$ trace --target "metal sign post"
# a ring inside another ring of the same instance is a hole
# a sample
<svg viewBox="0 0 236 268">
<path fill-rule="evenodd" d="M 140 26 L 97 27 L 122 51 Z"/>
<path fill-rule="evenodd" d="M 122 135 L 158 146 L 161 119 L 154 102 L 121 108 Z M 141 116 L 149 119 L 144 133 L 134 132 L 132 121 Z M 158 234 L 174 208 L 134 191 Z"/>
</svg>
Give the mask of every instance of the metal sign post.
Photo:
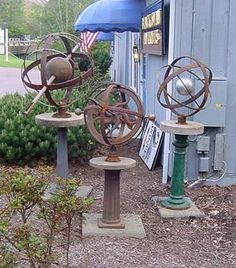
<svg viewBox="0 0 236 268">
<path fill-rule="evenodd" d="M 8 61 L 8 31 L 7 24 L 5 23 L 1 26 L 0 31 L 0 54 L 2 55 L 4 54 L 6 58 L 6 61 Z"/>
<path fill-rule="evenodd" d="M 5 44 L 4 40 L 5 42 L 4 37 L 4 30 L 0 28 L 0 55 L 6 54 L 3 52 L 5 52 L 4 49 L 5 51 L 4 46 L 5 48 Z"/>
<path fill-rule="evenodd" d="M 8 30 L 7 26 L 4 30 L 4 35 L 5 43 L 4 41 L 5 49 L 5 56 L 7 63 L 8 61 Z"/>
</svg>

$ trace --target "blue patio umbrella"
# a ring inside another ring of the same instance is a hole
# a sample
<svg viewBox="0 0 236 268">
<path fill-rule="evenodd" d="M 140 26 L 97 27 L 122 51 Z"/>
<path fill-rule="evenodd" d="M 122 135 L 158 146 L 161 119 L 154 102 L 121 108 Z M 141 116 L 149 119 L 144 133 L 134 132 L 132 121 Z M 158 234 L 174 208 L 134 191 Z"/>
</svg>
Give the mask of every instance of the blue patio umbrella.
<svg viewBox="0 0 236 268">
<path fill-rule="evenodd" d="M 78 17 L 74 25 L 76 31 L 84 32 L 88 31 L 93 32 L 99 32 L 97 31 L 106 32 L 122 32 L 126 31 L 139 32 L 141 25 L 141 17 L 143 9 L 145 6 L 145 0 L 99 0 L 86 8 Z"/>
<path fill-rule="evenodd" d="M 100 32 L 96 40 L 99 41 L 114 41 L 114 33 L 111 32 L 107 33 Z"/>
</svg>

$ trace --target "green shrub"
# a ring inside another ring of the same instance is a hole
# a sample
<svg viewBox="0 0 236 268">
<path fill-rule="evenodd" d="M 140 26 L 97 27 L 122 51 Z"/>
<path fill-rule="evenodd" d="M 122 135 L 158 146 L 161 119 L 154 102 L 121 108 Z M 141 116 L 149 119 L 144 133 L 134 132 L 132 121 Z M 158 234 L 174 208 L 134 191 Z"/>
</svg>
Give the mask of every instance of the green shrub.
<svg viewBox="0 0 236 268">
<path fill-rule="evenodd" d="M 97 68 L 98 68 L 101 73 L 105 75 L 108 72 L 110 65 L 111 67 L 112 59 L 108 52 L 103 50 L 94 50 L 92 53 L 93 56 L 95 60 L 95 64 Z"/>
<path fill-rule="evenodd" d="M 92 55 L 94 59 L 95 65 L 95 66 L 103 76 L 107 74 L 112 62 L 112 59 L 108 51 L 104 49 L 95 49 L 92 51 Z M 80 70 L 82 71 L 86 71 L 88 68 L 90 64 L 91 63 L 87 60 L 81 60 L 79 64 Z"/>
<path fill-rule="evenodd" d="M 22 115 L 23 112 L 32 100 L 32 94 L 28 94 L 24 96 L 15 94 L 13 95 L 6 95 L 0 99 L 0 151 L 0 158 L 5 163 L 23 165 L 27 163 L 29 164 L 36 160 L 42 159 L 46 161 L 55 159 L 56 151 L 56 144 L 57 140 L 56 129 L 37 126 L 35 122 L 35 115 L 52 111 L 52 107 L 43 105 L 42 102 L 37 103 L 31 113 L 27 116 Z M 95 142 L 84 126 L 83 126 L 68 129 L 68 144 L 69 158 L 76 158 L 80 157 L 85 158 L 90 157 L 96 146 Z M 96 76 L 95 81 L 94 79 L 84 83 L 80 90 L 74 90 L 73 93 L 72 100 L 75 100 L 69 108 L 70 111 L 75 111 L 77 107 L 83 109 L 87 102 L 89 96 L 93 90 L 94 86 L 94 81 L 98 82 L 102 80 L 102 76 Z M 63 93 L 58 91 L 53 94 L 59 95 Z M 44 100 L 46 104 L 48 102 Z"/>
<path fill-rule="evenodd" d="M 58 244 L 57 239 L 58 235 L 63 235 L 66 239 L 60 249 L 60 253 L 65 251 L 66 259 L 66 265 L 62 267 L 69 267 L 69 255 L 71 242 L 72 226 L 73 220 L 75 216 L 79 219 L 81 225 L 82 213 L 87 212 L 92 202 L 90 198 L 83 199 L 76 197 L 76 191 L 81 182 L 77 179 L 64 179 L 58 178 L 55 180 L 47 180 L 51 173 L 49 166 L 36 171 L 32 169 L 9 169 L 1 170 L 0 191 L 0 198 L 5 200 L 1 207 L 0 212 L 0 267 L 5 268 L 22 267 L 24 266 L 18 266 L 17 262 L 23 260 L 28 263 L 27 267 L 37 267 L 48 268 L 57 263 L 61 267 L 56 260 L 58 255 L 54 245 Z M 45 199 L 45 192 L 48 188 L 50 182 L 57 184 L 57 187 L 52 195 Z"/>
</svg>

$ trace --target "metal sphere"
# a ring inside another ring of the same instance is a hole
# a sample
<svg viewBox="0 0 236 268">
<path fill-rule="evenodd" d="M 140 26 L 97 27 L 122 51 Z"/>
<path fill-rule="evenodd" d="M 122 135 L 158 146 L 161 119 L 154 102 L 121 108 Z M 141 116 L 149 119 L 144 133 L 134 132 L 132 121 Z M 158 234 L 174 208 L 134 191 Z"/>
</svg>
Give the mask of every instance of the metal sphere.
<svg viewBox="0 0 236 268">
<path fill-rule="evenodd" d="M 186 122 L 186 118 L 193 115 L 197 113 L 204 108 L 205 105 L 209 96 L 209 86 L 212 80 L 212 73 L 210 69 L 205 65 L 198 60 L 188 56 L 184 56 L 174 60 L 171 64 L 167 66 L 166 72 L 164 76 L 164 80 L 160 86 L 157 94 L 157 98 L 160 104 L 164 107 L 171 110 L 175 114 L 178 116 L 178 122 Z M 177 78 L 176 88 L 175 88 L 179 95 L 184 96 L 184 99 L 179 96 L 177 96 L 173 90 L 173 94 L 170 94 L 167 89 L 167 85 Z M 197 80 L 199 83 L 195 83 L 195 87 L 193 87 L 193 82 L 186 76 L 191 76 L 191 78 Z M 186 61 L 191 63 L 187 64 L 186 65 Z"/>
<path fill-rule="evenodd" d="M 47 80 L 48 78 L 49 80 L 51 76 L 55 76 L 54 84 L 55 83 L 64 82 L 72 78 L 73 74 L 73 71 L 71 63 L 67 59 L 60 57 L 55 57 L 47 62 L 46 67 Z"/>
<path fill-rule="evenodd" d="M 82 41 L 79 37 L 66 33 L 54 33 L 48 35 L 40 40 L 35 50 L 27 55 L 24 61 L 22 72 L 22 81 L 26 88 L 37 90 L 38 94 L 26 110 L 25 114 L 29 113 L 34 105 L 44 93 L 50 105 L 56 106 L 59 111 L 58 117 L 62 117 L 66 116 L 64 111 L 70 103 L 70 99 L 74 88 L 78 89 L 78 87 L 82 85 L 82 83 L 93 75 L 93 69 L 94 63 L 92 58 L 89 53 L 81 52 Z M 80 70 L 79 65 L 86 60 L 88 68 L 85 70 Z M 41 81 L 35 81 L 33 73 L 38 71 L 39 75 L 38 76 Z M 64 90 L 64 94 L 53 94 L 53 90 Z M 60 51 L 54 48 L 59 46 Z M 30 58 L 30 62 L 26 60 Z"/>
<path fill-rule="evenodd" d="M 123 85 L 112 83 L 102 90 L 98 88 L 96 95 L 92 98 L 90 98 L 89 102 L 85 108 L 84 111 L 86 125 L 92 136 L 101 144 L 111 146 L 119 146 L 129 141 L 140 129 L 144 116 L 144 111 L 140 100 L 133 90 Z"/>
<path fill-rule="evenodd" d="M 189 78 L 180 78 L 182 79 L 178 79 L 176 83 L 175 88 L 178 93 L 183 96 L 191 95 L 193 91 L 193 83 L 191 79 Z"/>
</svg>

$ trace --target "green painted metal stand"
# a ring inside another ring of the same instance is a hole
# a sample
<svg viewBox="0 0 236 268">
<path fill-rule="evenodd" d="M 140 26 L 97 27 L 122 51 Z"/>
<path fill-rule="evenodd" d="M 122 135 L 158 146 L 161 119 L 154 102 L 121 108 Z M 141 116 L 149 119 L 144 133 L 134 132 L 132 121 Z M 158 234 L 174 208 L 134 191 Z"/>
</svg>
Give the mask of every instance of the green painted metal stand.
<svg viewBox="0 0 236 268">
<path fill-rule="evenodd" d="M 189 208 L 190 206 L 189 202 L 187 202 L 183 195 L 184 191 L 184 183 L 185 167 L 185 163 L 186 149 L 188 146 L 187 137 L 189 136 L 185 135 L 177 135 L 176 133 L 175 137 L 175 141 L 173 143 L 174 147 L 175 145 L 174 157 L 174 161 L 173 172 L 172 177 L 171 192 L 168 198 L 162 201 L 161 203 L 164 207 L 175 210 L 181 210 Z"/>
</svg>

